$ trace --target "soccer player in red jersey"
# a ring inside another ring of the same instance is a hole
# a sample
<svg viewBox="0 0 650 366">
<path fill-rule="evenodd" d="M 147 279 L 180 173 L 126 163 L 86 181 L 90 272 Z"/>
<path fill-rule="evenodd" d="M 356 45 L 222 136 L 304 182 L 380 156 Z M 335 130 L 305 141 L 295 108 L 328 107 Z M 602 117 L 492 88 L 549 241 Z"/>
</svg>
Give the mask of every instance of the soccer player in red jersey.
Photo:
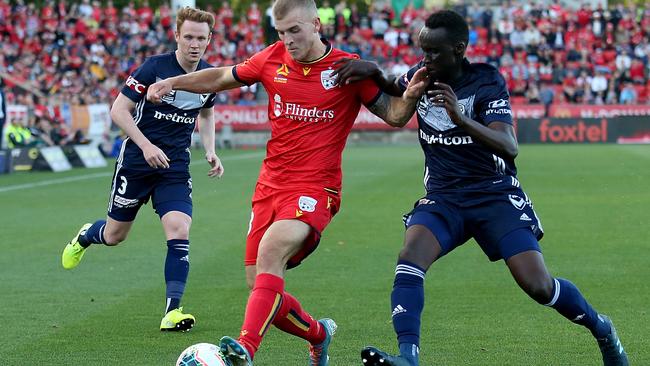
<svg viewBox="0 0 650 366">
<path fill-rule="evenodd" d="M 284 290 L 284 271 L 296 266 L 316 248 L 324 229 L 339 209 L 341 184 L 341 159 L 346 140 L 362 104 L 390 124 L 398 125 L 410 117 L 418 97 L 424 90 L 426 76 L 425 69 L 415 77 L 401 99 L 383 94 L 371 80 L 338 86 L 331 75 L 334 63 L 342 58 L 355 56 L 334 48 L 318 34 L 321 26 L 314 0 L 277 0 L 272 8 L 280 40 L 237 66 L 216 68 L 167 79 L 150 86 L 147 98 L 155 102 L 173 90 L 215 92 L 260 82 L 269 94 L 268 114 L 272 128 L 271 138 L 267 144 L 267 154 L 262 165 L 252 202 L 251 223 L 247 239 L 245 261 L 247 282 L 252 291 L 249 297 L 242 329 L 238 341 L 226 336 L 221 339 L 220 348 L 234 366 L 250 365 L 265 333 L 271 324 L 286 332 L 307 340 L 310 345 L 310 366 L 328 366 L 328 347 L 337 326 L 332 319 L 314 320 L 293 296 Z"/>
</svg>

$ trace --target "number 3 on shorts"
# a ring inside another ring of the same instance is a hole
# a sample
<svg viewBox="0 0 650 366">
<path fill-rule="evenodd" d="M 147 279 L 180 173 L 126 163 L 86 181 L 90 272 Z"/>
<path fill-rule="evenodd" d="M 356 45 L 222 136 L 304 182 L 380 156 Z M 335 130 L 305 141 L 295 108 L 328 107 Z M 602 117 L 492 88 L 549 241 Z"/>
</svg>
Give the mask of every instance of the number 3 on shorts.
<svg viewBox="0 0 650 366">
<path fill-rule="evenodd" d="M 124 194 L 126 191 L 127 185 L 128 183 L 126 177 L 122 176 L 120 176 L 120 178 L 122 182 L 118 190 L 119 195 L 120 194 Z"/>
</svg>

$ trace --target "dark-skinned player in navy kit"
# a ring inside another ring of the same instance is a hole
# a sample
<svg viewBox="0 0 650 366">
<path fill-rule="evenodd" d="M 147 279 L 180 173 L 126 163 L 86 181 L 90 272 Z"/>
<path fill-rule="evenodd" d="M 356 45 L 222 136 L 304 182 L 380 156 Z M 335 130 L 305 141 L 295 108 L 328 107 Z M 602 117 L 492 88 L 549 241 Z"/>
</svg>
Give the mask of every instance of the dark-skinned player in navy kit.
<svg viewBox="0 0 650 366">
<path fill-rule="evenodd" d="M 419 42 L 425 58 L 402 77 L 387 76 L 372 62 L 357 60 L 342 60 L 336 72 L 340 85 L 372 77 L 385 93 L 401 95 L 417 70 L 426 68 L 430 84 L 416 106 L 419 140 L 425 156 L 424 184 L 427 194 L 416 202 L 414 209 L 404 216 L 406 230 L 403 248 L 399 254 L 391 300 L 393 325 L 398 339 L 399 355 L 392 355 L 373 347 L 363 348 L 361 355 L 365 366 L 418 366 L 421 313 L 424 305 L 423 283 L 426 271 L 437 260 L 473 237 L 491 261 L 504 260 L 517 284 L 536 302 L 553 308 L 569 320 L 590 330 L 599 345 L 605 366 L 628 365 L 627 357 L 610 319 L 594 310 L 572 282 L 549 275 L 538 241 L 543 235 L 541 223 L 535 212 L 531 201 L 521 187 L 516 175 L 515 159 L 518 153 L 518 146 L 512 123 L 512 113 L 505 81 L 496 68 L 486 64 L 469 63 L 464 57 L 468 41 L 468 25 L 462 17 L 451 11 L 441 11 L 430 15 L 419 35 Z"/>
</svg>

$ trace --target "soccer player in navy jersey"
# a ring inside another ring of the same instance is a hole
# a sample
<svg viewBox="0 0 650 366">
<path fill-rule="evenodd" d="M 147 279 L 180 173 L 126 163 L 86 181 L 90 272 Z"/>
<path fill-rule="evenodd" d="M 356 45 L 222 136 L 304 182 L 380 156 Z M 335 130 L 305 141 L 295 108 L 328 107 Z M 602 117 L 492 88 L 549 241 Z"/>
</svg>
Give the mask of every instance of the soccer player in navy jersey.
<svg viewBox="0 0 650 366">
<path fill-rule="evenodd" d="M 220 177 L 223 173 L 223 166 L 215 152 L 214 105 L 215 94 L 202 94 L 178 91 L 165 95 L 160 104 L 149 103 L 145 97 L 148 86 L 159 80 L 213 67 L 201 59 L 210 40 L 215 21 L 213 14 L 187 7 L 177 12 L 176 51 L 148 58 L 127 80 L 111 109 L 111 118 L 128 136 L 123 143 L 115 168 L 110 194 L 107 218 L 83 225 L 79 231 L 66 246 L 61 257 L 64 269 L 76 268 L 90 244 L 116 245 L 126 239 L 140 207 L 150 200 L 162 223 L 167 243 L 167 253 L 164 271 L 166 286 L 166 306 L 160 329 L 164 331 L 187 331 L 194 325 L 195 319 L 191 314 L 183 313 L 180 305 L 189 271 L 189 235 L 192 213 L 192 183 L 189 171 L 191 138 L 198 117 L 200 125 L 199 133 L 205 150 L 205 157 L 210 166 L 208 177 Z"/>
<path fill-rule="evenodd" d="M 517 180 L 514 160 L 518 153 L 507 89 L 503 78 L 495 68 L 486 64 L 471 64 L 464 57 L 468 41 L 468 25 L 461 16 L 451 11 L 440 11 L 429 16 L 419 35 L 420 45 L 424 54 L 423 60 L 400 78 L 387 76 L 372 62 L 365 61 L 343 60 L 336 72 L 339 84 L 345 84 L 368 77 L 375 79 L 385 92 L 398 96 L 406 87 L 417 70 L 426 67 L 429 84 L 413 111 L 417 111 L 419 141 L 425 155 L 424 181 L 427 194 L 416 202 L 413 210 L 404 217 L 406 230 L 403 248 L 399 254 L 391 300 L 393 325 L 398 339 L 400 355 L 391 355 L 373 347 L 362 349 L 362 362 L 366 365 L 417 366 L 418 360 L 421 314 L 424 303 L 423 283 L 426 271 L 435 261 L 473 237 L 491 261 L 504 260 L 518 285 L 533 299 L 539 303 L 553 308 L 569 320 L 590 330 L 600 347 L 605 365 L 628 365 L 627 357 L 610 319 L 594 310 L 573 283 L 565 279 L 552 277 L 547 270 L 538 241 L 543 235 L 542 227 L 531 202 Z"/>
</svg>

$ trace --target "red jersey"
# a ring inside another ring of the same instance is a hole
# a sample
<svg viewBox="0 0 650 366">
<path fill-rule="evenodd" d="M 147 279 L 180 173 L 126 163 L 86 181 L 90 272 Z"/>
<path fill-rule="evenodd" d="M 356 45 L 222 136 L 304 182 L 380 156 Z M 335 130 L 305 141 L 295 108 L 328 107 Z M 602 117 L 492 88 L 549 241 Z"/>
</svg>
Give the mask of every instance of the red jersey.
<svg viewBox="0 0 650 366">
<path fill-rule="evenodd" d="M 373 81 L 367 80 L 339 87 L 334 85 L 334 79 L 330 77 L 333 63 L 343 57 L 359 57 L 328 46 L 324 56 L 310 63 L 301 63 L 292 58 L 282 42 L 276 42 L 233 68 L 233 75 L 239 82 L 249 85 L 260 81 L 269 95 L 268 115 L 272 127 L 270 139 L 267 143 L 267 152 L 260 173 L 258 182 L 274 188 L 285 188 L 289 186 L 317 186 L 340 190 L 342 177 L 341 168 L 342 153 L 348 136 L 362 104 L 372 106 L 382 93 Z"/>
</svg>

